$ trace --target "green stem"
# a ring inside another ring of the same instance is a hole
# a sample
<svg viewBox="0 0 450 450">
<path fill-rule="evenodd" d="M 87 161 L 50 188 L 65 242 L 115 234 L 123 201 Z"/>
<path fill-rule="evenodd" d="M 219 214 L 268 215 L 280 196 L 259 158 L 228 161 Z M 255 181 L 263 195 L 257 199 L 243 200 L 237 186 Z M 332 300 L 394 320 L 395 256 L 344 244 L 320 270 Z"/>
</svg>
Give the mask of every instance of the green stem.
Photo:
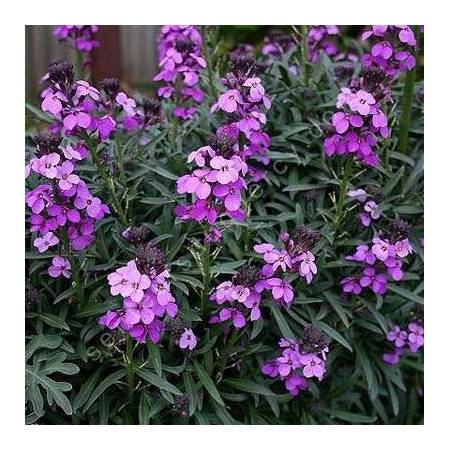
<svg viewBox="0 0 450 450">
<path fill-rule="evenodd" d="M 126 354 L 127 376 L 128 393 L 130 405 L 132 405 L 133 401 L 134 391 L 134 373 L 133 350 L 133 342 L 131 336 L 127 335 L 126 340 Z"/>
<path fill-rule="evenodd" d="M 400 127 L 398 149 L 400 153 L 408 153 L 408 142 L 410 123 L 412 106 L 412 102 L 414 93 L 415 79 L 415 68 L 408 72 L 406 76 L 403 94 L 402 105 L 402 112 L 400 120 Z"/>
<path fill-rule="evenodd" d="M 203 284 L 203 288 L 201 298 L 201 310 L 203 316 L 206 312 L 207 300 L 209 291 L 210 281 L 210 249 L 208 243 L 204 247 L 202 257 L 202 266 Z"/>
<path fill-rule="evenodd" d="M 351 171 L 353 163 L 353 158 L 349 157 L 346 162 L 342 179 L 340 185 L 339 192 L 339 196 L 336 208 L 336 211 L 333 222 L 333 226 L 332 245 L 334 244 L 339 228 L 339 226 L 344 216 L 343 211 L 343 206 L 345 198 L 347 191 Z"/>
<path fill-rule="evenodd" d="M 414 93 L 416 70 L 416 66 L 406 74 L 402 102 L 402 111 L 400 119 L 400 126 L 398 148 L 398 152 L 406 154 L 408 151 L 408 143 L 412 104 Z M 414 26 L 413 29 L 417 39 L 419 39 L 420 31 L 418 26 Z"/>
<path fill-rule="evenodd" d="M 302 41 L 302 52 L 301 50 L 302 57 L 302 61 L 304 68 L 304 82 L 305 86 L 308 86 L 309 82 L 309 70 L 310 68 L 308 60 L 309 59 L 308 38 L 308 26 L 306 25 L 302 25 L 300 26 Z"/>
<path fill-rule="evenodd" d="M 203 54 L 205 57 L 207 65 L 208 85 L 208 93 L 210 97 L 211 101 L 215 101 L 217 94 L 215 87 L 215 84 L 213 68 L 213 62 L 212 55 L 210 50 L 213 46 L 210 38 L 211 34 L 207 30 L 207 26 L 204 26 L 202 32 L 203 30 L 203 40 L 204 44 L 203 49 Z"/>
<path fill-rule="evenodd" d="M 112 198 L 114 207 L 116 211 L 123 226 L 127 226 L 128 222 L 124 211 L 122 207 L 115 191 L 113 180 L 108 175 L 104 167 L 101 162 L 97 152 L 97 146 L 95 145 L 87 134 L 85 134 L 84 139 L 88 147 L 94 163 L 104 182 Z"/>
</svg>

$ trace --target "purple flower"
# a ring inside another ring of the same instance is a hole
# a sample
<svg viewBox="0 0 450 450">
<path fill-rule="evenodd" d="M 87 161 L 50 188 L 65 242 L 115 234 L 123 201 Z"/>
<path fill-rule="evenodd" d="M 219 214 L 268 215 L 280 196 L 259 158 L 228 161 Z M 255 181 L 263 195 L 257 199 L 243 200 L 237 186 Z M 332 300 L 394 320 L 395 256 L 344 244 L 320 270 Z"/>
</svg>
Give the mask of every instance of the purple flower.
<svg viewBox="0 0 450 450">
<path fill-rule="evenodd" d="M 286 388 L 289 392 L 291 396 L 295 396 L 298 395 L 301 390 L 307 390 L 308 386 L 308 383 L 306 379 L 302 376 L 298 374 L 292 374 L 286 378 L 285 382 L 285 386 Z"/>
<path fill-rule="evenodd" d="M 408 326 L 408 344 L 412 352 L 415 353 L 424 345 L 424 327 L 419 324 L 415 322 L 411 322 Z"/>
<path fill-rule="evenodd" d="M 371 250 L 374 255 L 381 261 L 385 261 L 389 256 L 395 256 L 395 247 L 388 242 L 378 237 L 374 237 L 372 242 L 373 244 Z"/>
<path fill-rule="evenodd" d="M 290 283 L 284 280 L 277 278 L 271 278 L 266 281 L 268 287 L 272 293 L 273 299 L 283 302 L 288 306 L 291 304 L 294 296 L 292 287 Z"/>
<path fill-rule="evenodd" d="M 115 100 L 124 110 L 128 116 L 134 116 L 136 112 L 135 111 L 136 103 L 134 99 L 128 97 L 124 92 L 119 92 L 121 93 L 118 93 Z"/>
<path fill-rule="evenodd" d="M 236 111 L 238 107 L 238 105 L 243 103 L 241 95 L 239 91 L 235 89 L 231 89 L 226 92 L 220 96 L 217 105 L 219 108 L 228 113 L 232 113 Z"/>
<path fill-rule="evenodd" d="M 408 333 L 400 328 L 397 324 L 393 330 L 389 331 L 387 334 L 387 340 L 391 342 L 394 342 L 395 347 L 400 348 L 404 347 L 405 344 L 408 337 Z"/>
<path fill-rule="evenodd" d="M 324 362 L 319 358 L 313 354 L 309 353 L 305 354 L 300 354 L 300 361 L 303 366 L 304 364 L 303 370 L 303 374 L 306 378 L 310 378 L 315 377 L 320 381 L 322 380 L 325 370 Z"/>
<path fill-rule="evenodd" d="M 210 164 L 212 168 L 217 170 L 217 182 L 225 185 L 231 183 L 238 181 L 239 173 L 235 166 L 235 162 L 224 158 L 221 156 L 216 156 L 211 159 Z"/>
<path fill-rule="evenodd" d="M 356 199 L 358 202 L 363 203 L 365 202 L 367 198 L 367 194 L 365 190 L 360 188 L 359 189 L 353 190 L 348 191 L 347 196 L 351 198 L 352 199 Z"/>
<path fill-rule="evenodd" d="M 70 269 L 71 271 L 71 265 L 69 261 L 65 258 L 60 256 L 54 256 L 52 259 L 52 265 L 48 269 L 48 273 L 51 277 L 56 278 L 62 275 L 66 278 L 70 278 L 71 274 Z"/>
<path fill-rule="evenodd" d="M 211 191 L 211 187 L 210 183 L 214 183 L 217 177 L 217 173 L 208 169 L 196 169 L 192 175 L 185 175 L 178 179 L 177 184 L 177 190 L 179 194 L 188 193 L 194 193 L 201 199 L 206 199 L 210 195 Z"/>
<path fill-rule="evenodd" d="M 181 349 L 185 349 L 187 348 L 192 351 L 197 345 L 197 339 L 192 330 L 193 329 L 189 329 L 185 328 L 185 330 L 181 335 L 179 340 L 179 344 L 178 344 Z"/>
<path fill-rule="evenodd" d="M 359 295 L 362 291 L 362 288 L 358 280 L 354 277 L 345 277 L 345 278 L 341 280 L 340 284 L 344 293 L 349 294 Z"/>
<path fill-rule="evenodd" d="M 54 115 L 59 114 L 63 109 L 62 102 L 68 102 L 67 98 L 62 92 L 58 91 L 54 92 L 50 91 L 48 95 L 47 94 L 41 104 L 41 108 L 44 112 L 48 112 Z"/>
<path fill-rule="evenodd" d="M 315 263 L 315 257 L 309 250 L 300 254 L 296 259 L 296 261 L 300 262 L 299 271 L 300 275 L 306 278 L 307 283 L 310 284 L 314 275 L 317 274 L 317 267 Z"/>
<path fill-rule="evenodd" d="M 73 174 L 74 167 L 72 163 L 68 161 L 66 161 L 58 168 L 57 177 L 59 180 L 58 184 L 60 188 L 64 191 L 71 189 L 75 185 L 79 183 L 80 179 L 77 175 Z"/>
<path fill-rule="evenodd" d="M 394 365 L 398 364 L 403 353 L 403 349 L 401 348 L 395 348 L 393 352 L 391 353 L 384 353 L 382 356 L 383 361 L 387 364 L 390 365 Z"/>
<path fill-rule="evenodd" d="M 350 125 L 354 127 L 359 128 L 363 125 L 363 119 L 358 115 L 351 114 L 347 114 L 343 112 L 336 112 L 332 117 L 332 123 L 338 133 L 341 134 L 345 133 L 349 129 Z"/>
<path fill-rule="evenodd" d="M 37 249 L 39 253 L 42 253 L 48 250 L 48 248 L 58 244 L 59 240 L 57 236 L 55 236 L 53 232 L 48 232 L 41 238 L 37 238 L 35 239 L 33 244 Z"/>
<path fill-rule="evenodd" d="M 261 83 L 261 79 L 257 77 L 253 78 L 248 78 L 243 84 L 243 86 L 249 87 L 249 93 L 250 91 L 249 100 L 252 102 L 259 102 L 264 96 L 265 92 L 264 88 Z"/>
<path fill-rule="evenodd" d="M 374 267 L 366 267 L 363 271 L 363 275 L 359 282 L 362 287 L 370 287 L 375 294 L 384 294 L 387 289 L 387 280 L 385 275 L 380 273 L 376 273 Z"/>
<path fill-rule="evenodd" d="M 358 90 L 352 98 L 347 102 L 351 110 L 359 113 L 360 115 L 365 116 L 369 114 L 371 106 L 375 104 L 375 99 L 371 94 L 367 92 L 362 90 Z"/>
</svg>

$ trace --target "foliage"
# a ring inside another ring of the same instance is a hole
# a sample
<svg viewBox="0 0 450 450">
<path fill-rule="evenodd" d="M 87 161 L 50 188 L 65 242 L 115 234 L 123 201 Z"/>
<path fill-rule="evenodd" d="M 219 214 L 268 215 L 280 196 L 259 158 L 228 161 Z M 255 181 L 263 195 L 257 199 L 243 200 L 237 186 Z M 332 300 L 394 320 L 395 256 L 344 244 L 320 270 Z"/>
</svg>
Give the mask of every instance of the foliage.
<svg viewBox="0 0 450 450">
<path fill-rule="evenodd" d="M 27 230 L 26 274 L 28 287 L 39 290 L 39 298 L 26 311 L 26 377 L 27 423 L 68 424 L 414 424 L 422 422 L 423 356 L 405 356 L 397 366 L 386 366 L 381 359 L 387 332 L 392 325 L 405 320 L 423 301 L 423 250 L 419 242 L 423 234 L 423 100 L 414 94 L 407 153 L 397 151 L 404 78 L 400 78 L 393 89 L 394 105 L 388 114 L 393 136 L 378 151 L 383 164 L 374 169 L 354 163 L 349 178 L 351 187 L 376 186 L 382 190 L 382 213 L 391 219 L 398 215 L 410 223 L 414 250 L 402 281 L 389 287 L 387 295 L 365 294 L 343 298 L 339 283 L 354 263 L 343 258 L 359 243 L 370 241 L 378 225 L 360 231 L 354 203 L 344 198 L 338 228 L 335 223 L 345 162 L 340 158 L 328 159 L 323 155 L 323 124 L 329 122 L 338 91 L 333 62 L 323 54 L 319 63 L 304 65 L 300 49 L 293 50 L 264 70 L 262 78 L 274 105 L 268 115 L 267 132 L 271 136 L 270 163 L 265 182 L 250 186 L 245 202 L 248 218 L 241 224 L 225 219 L 219 225 L 227 228 L 222 243 L 208 253 L 206 268 L 202 226 L 176 221 L 172 209 L 181 198 L 176 192 L 175 179 L 184 172 L 187 154 L 201 146 L 217 124 L 208 107 L 216 100 L 210 96 L 200 105 L 196 119 L 182 124 L 170 118 L 171 103 L 166 105 L 166 119 L 154 128 L 150 142 L 142 146 L 135 137 L 120 135 L 104 143 L 101 151 L 110 154 L 119 165 L 119 173 L 112 181 L 129 223 L 149 228 L 153 241 L 166 253 L 181 319 L 193 329 L 200 342 L 196 350 L 186 355 L 175 345 L 168 332 L 159 344 L 128 344 L 122 334 L 103 330 L 97 323 L 98 316 L 119 304 L 109 292 L 106 275 L 133 258 L 133 251 L 120 235 L 124 229 L 114 212 L 97 225 L 95 243 L 79 256 L 75 281 L 49 279 L 46 270 L 53 254 L 37 254 L 32 245 L 32 234 Z M 253 245 L 260 242 L 276 242 L 281 231 L 292 231 L 301 223 L 319 231 L 322 236 L 316 248 L 318 274 L 311 286 L 297 283 L 291 309 L 262 308 L 262 319 L 243 329 L 225 335 L 220 327 L 206 323 L 214 307 L 201 298 L 254 256 Z M 319 384 L 311 383 L 310 390 L 294 398 L 261 374 L 261 363 L 272 355 L 280 337 L 301 337 L 306 324 L 313 323 L 330 338 L 326 378 Z M 92 163 L 82 165 L 82 175 L 95 194 L 107 202 L 110 194 Z M 202 75 L 204 86 L 219 86 L 221 64 Z M 220 55 L 221 44 L 207 38 L 209 55 Z M 288 69 L 293 63 L 299 68 L 295 76 Z M 46 116 L 38 110 L 38 121 Z"/>
</svg>

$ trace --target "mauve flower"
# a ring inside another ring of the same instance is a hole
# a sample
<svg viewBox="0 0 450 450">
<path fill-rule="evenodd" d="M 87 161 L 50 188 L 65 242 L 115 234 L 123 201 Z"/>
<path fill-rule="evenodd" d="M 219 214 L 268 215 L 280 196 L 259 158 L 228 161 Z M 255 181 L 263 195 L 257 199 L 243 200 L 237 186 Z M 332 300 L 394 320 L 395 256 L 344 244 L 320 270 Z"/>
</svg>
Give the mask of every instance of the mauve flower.
<svg viewBox="0 0 450 450">
<path fill-rule="evenodd" d="M 300 354 L 300 362 L 304 365 L 303 370 L 303 375 L 308 378 L 316 377 L 319 381 L 322 380 L 325 370 L 324 362 L 320 358 L 310 353 L 305 354 Z"/>
<path fill-rule="evenodd" d="M 227 281 L 218 285 L 214 293 L 210 298 L 219 304 L 223 304 L 223 303 L 232 299 L 232 294 L 234 286 L 232 282 L 231 281 Z"/>
<path fill-rule="evenodd" d="M 220 321 L 223 322 L 231 319 L 234 326 L 237 329 L 244 327 L 246 323 L 246 321 L 245 317 L 241 312 L 234 308 L 225 308 L 220 311 L 219 316 Z"/>
<path fill-rule="evenodd" d="M 228 211 L 235 211 L 239 209 L 241 204 L 241 192 L 242 182 L 238 181 L 237 182 L 228 184 L 219 184 L 214 187 L 213 192 L 214 196 L 224 199 L 224 203 L 225 207 Z"/>
<path fill-rule="evenodd" d="M 107 276 L 108 282 L 111 287 L 110 291 L 112 295 L 121 295 L 124 297 L 128 297 L 131 291 L 129 286 L 128 277 L 128 272 L 136 267 L 129 263 L 126 267 L 122 267 Z"/>
<path fill-rule="evenodd" d="M 105 326 L 110 329 L 114 329 L 118 327 L 120 325 L 122 318 L 121 314 L 117 311 L 108 311 L 107 313 L 100 317 L 99 316 L 98 323 L 101 325 Z"/>
<path fill-rule="evenodd" d="M 387 287 L 387 280 L 385 275 L 380 273 L 376 273 L 374 267 L 366 267 L 363 271 L 363 275 L 359 282 L 362 287 L 370 287 L 375 294 L 385 294 Z"/>
<path fill-rule="evenodd" d="M 150 280 L 148 276 L 140 273 L 137 269 L 128 271 L 127 275 L 127 280 L 129 284 L 131 292 L 128 295 L 134 302 L 139 303 L 143 299 L 144 295 L 144 291 L 149 288 L 151 284 Z"/>
<path fill-rule="evenodd" d="M 297 262 L 300 261 L 299 272 L 300 275 L 305 277 L 308 284 L 310 284 L 314 275 L 317 274 L 317 267 L 315 263 L 315 257 L 309 250 L 300 254 L 296 259 Z"/>
<path fill-rule="evenodd" d="M 71 162 L 65 161 L 62 165 L 58 167 L 57 176 L 58 180 L 58 186 L 64 191 L 71 189 L 75 185 L 79 183 L 80 179 L 77 175 L 73 174 L 74 166 Z"/>
<path fill-rule="evenodd" d="M 349 129 L 350 125 L 354 127 L 358 128 L 362 127 L 363 123 L 364 123 L 362 117 L 358 115 L 352 114 L 347 114 L 343 112 L 338 112 L 332 115 L 332 123 L 338 133 L 341 134 L 345 133 Z"/>
<path fill-rule="evenodd" d="M 88 129 L 91 123 L 91 119 L 90 115 L 80 108 L 72 108 L 68 110 L 69 114 L 64 117 L 63 123 L 65 130 L 71 131 L 77 126 L 84 129 Z"/>
<path fill-rule="evenodd" d="M 124 92 L 121 92 L 117 94 L 116 98 L 116 102 L 123 107 L 124 110 L 128 116 L 134 116 L 136 112 L 135 111 L 136 103 L 134 99 L 128 97 Z"/>
<path fill-rule="evenodd" d="M 238 180 L 239 176 L 238 170 L 235 167 L 234 161 L 228 160 L 220 156 L 216 156 L 211 159 L 210 164 L 212 168 L 217 170 L 217 181 L 221 184 L 225 184 L 232 183 Z"/>
<path fill-rule="evenodd" d="M 424 329 L 419 323 L 413 322 L 408 325 L 408 344 L 412 352 L 415 353 L 424 345 Z"/>
<path fill-rule="evenodd" d="M 41 104 L 41 109 L 45 112 L 49 112 L 54 115 L 60 113 L 63 109 L 62 101 L 63 102 L 67 103 L 68 101 L 67 97 L 63 93 L 59 91 L 54 92 L 50 90 L 43 100 Z"/>
<path fill-rule="evenodd" d="M 358 295 L 362 292 L 362 288 L 358 280 L 354 277 L 347 277 L 343 279 L 342 279 L 340 283 L 343 291 L 344 293 Z"/>
<path fill-rule="evenodd" d="M 226 92 L 220 96 L 217 105 L 219 108 L 228 113 L 232 113 L 236 111 L 238 107 L 238 104 L 242 104 L 243 102 L 241 95 L 239 91 L 235 89 L 231 89 Z"/>
<path fill-rule="evenodd" d="M 152 323 L 155 317 L 155 314 L 152 308 L 153 304 L 149 297 L 144 296 L 141 302 L 136 302 L 130 298 L 125 298 L 123 303 L 125 313 L 123 317 L 125 324 L 131 327 L 141 322 L 146 325 Z"/>
<path fill-rule="evenodd" d="M 57 236 L 52 232 L 48 232 L 42 237 L 36 238 L 33 243 L 33 244 L 37 249 L 39 253 L 42 253 L 48 250 L 48 248 L 58 244 L 59 240 Z"/>
<path fill-rule="evenodd" d="M 412 254 L 413 250 L 408 238 L 398 241 L 394 244 L 396 255 L 402 258 L 406 257 L 410 254 Z"/>
<path fill-rule="evenodd" d="M 95 88 L 89 85 L 89 83 L 83 80 L 80 80 L 76 82 L 76 88 L 75 97 L 78 98 L 84 96 L 89 96 L 95 101 L 99 100 L 100 99 L 100 95 L 99 91 Z"/>
<path fill-rule="evenodd" d="M 197 345 L 197 339 L 192 330 L 193 329 L 188 329 L 186 327 L 184 331 L 181 335 L 179 340 L 179 344 L 178 344 L 181 349 L 185 349 L 187 348 L 192 351 Z"/>
<path fill-rule="evenodd" d="M 387 364 L 390 365 L 394 365 L 398 364 L 403 353 L 403 349 L 401 348 L 397 348 L 391 353 L 384 353 L 382 356 L 383 361 Z"/>
<path fill-rule="evenodd" d="M 39 160 L 39 173 L 48 178 L 52 179 L 56 177 L 58 172 L 58 165 L 60 161 L 60 155 L 56 153 L 52 153 L 42 156 Z"/>
<path fill-rule="evenodd" d="M 249 100 L 252 102 L 259 102 L 263 97 L 265 93 L 264 87 L 263 87 L 261 83 L 261 79 L 257 77 L 253 78 L 248 78 L 243 84 L 243 86 L 249 87 L 249 93 L 250 91 Z"/>
<path fill-rule="evenodd" d="M 359 113 L 360 115 L 365 116 L 369 114 L 370 110 L 370 106 L 375 104 L 375 100 L 373 96 L 369 93 L 363 90 L 358 90 L 352 98 L 347 102 L 351 110 Z"/>
<path fill-rule="evenodd" d="M 71 274 L 70 269 L 71 271 L 71 265 L 69 261 L 65 258 L 61 256 L 54 256 L 52 259 L 52 265 L 48 269 L 48 273 L 51 277 L 56 278 L 62 275 L 66 278 L 70 278 Z"/>
<path fill-rule="evenodd" d="M 373 46 L 371 50 L 371 54 L 374 58 L 379 56 L 385 60 L 387 60 L 391 57 L 393 53 L 393 49 L 391 44 L 387 41 L 383 41 L 378 43 Z"/>
<path fill-rule="evenodd" d="M 209 169 L 196 169 L 192 175 L 185 175 L 178 179 L 177 184 L 177 190 L 179 194 L 188 193 L 195 193 L 199 199 L 206 199 L 210 195 L 211 191 L 211 187 L 210 183 L 216 182 L 217 176 L 217 172 L 213 171 Z"/>
<path fill-rule="evenodd" d="M 276 378 L 279 374 L 278 369 L 278 365 L 277 361 L 273 360 L 274 361 L 269 361 L 264 364 L 261 369 L 261 372 L 265 375 L 271 378 Z"/>
<path fill-rule="evenodd" d="M 267 280 L 268 289 L 271 289 L 272 295 L 275 300 L 279 300 L 283 302 L 288 306 L 291 304 L 294 296 L 292 287 L 290 283 L 284 280 L 277 278 L 271 278 Z"/>
<path fill-rule="evenodd" d="M 204 146 L 195 151 L 191 152 L 188 157 L 187 161 L 191 164 L 194 160 L 198 167 L 202 167 L 204 166 L 206 162 L 205 158 L 209 157 L 210 158 L 214 157 L 216 155 L 214 150 L 209 146 Z"/>
<path fill-rule="evenodd" d="M 292 374 L 286 378 L 285 382 L 285 386 L 286 388 L 289 392 L 291 396 L 297 396 L 301 389 L 302 390 L 307 390 L 308 386 L 308 383 L 306 379 L 302 376 L 298 374 Z"/>
<path fill-rule="evenodd" d="M 394 343 L 395 347 L 400 348 L 404 347 L 405 344 L 408 337 L 408 333 L 400 328 L 397 324 L 393 330 L 389 331 L 387 334 L 387 340 Z"/>
<path fill-rule="evenodd" d="M 372 241 L 374 245 L 372 245 L 371 251 L 380 261 L 384 261 L 390 256 L 395 256 L 395 247 L 388 242 L 378 237 L 374 237 Z"/>
<path fill-rule="evenodd" d="M 365 202 L 367 198 L 367 194 L 365 190 L 360 188 L 359 189 L 353 190 L 348 191 L 347 196 L 351 198 L 351 199 L 355 199 L 359 202 L 363 203 Z"/>
</svg>

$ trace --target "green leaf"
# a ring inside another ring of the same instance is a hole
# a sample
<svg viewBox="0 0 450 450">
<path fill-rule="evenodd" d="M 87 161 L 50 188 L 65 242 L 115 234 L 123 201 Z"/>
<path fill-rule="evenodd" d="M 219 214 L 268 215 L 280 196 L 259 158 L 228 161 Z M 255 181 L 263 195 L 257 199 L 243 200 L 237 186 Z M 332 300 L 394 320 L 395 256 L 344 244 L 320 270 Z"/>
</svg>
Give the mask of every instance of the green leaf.
<svg viewBox="0 0 450 450">
<path fill-rule="evenodd" d="M 214 400 L 221 405 L 225 406 L 223 401 L 218 390 L 213 381 L 203 367 L 196 361 L 194 363 L 194 368 L 200 381 L 205 388 Z"/>
<path fill-rule="evenodd" d="M 74 411 L 76 411 L 82 407 L 86 402 L 91 394 L 97 383 L 100 377 L 102 371 L 102 367 L 99 367 L 89 378 L 81 387 L 80 390 L 76 396 L 74 401 L 73 406 Z"/>
<path fill-rule="evenodd" d="M 100 396 L 110 387 L 114 385 L 125 376 L 127 372 L 126 369 L 120 369 L 115 372 L 107 376 L 95 389 L 92 393 L 88 400 L 83 409 L 83 414 L 85 414 Z"/>
<path fill-rule="evenodd" d="M 249 380 L 231 379 L 224 379 L 223 382 L 227 385 L 241 391 L 253 394 L 268 396 L 275 396 L 277 395 L 268 388 L 254 381 Z"/>
<path fill-rule="evenodd" d="M 368 357 L 363 349 L 359 345 L 355 344 L 355 351 L 357 356 L 357 360 L 362 368 L 364 374 L 367 381 L 368 388 L 370 397 L 372 401 L 376 399 L 378 395 L 378 385 L 375 373 L 371 363 Z"/>
<path fill-rule="evenodd" d="M 161 377 L 154 373 L 148 369 L 144 368 L 141 368 L 136 370 L 137 375 L 139 376 L 150 384 L 176 395 L 182 395 L 182 392 L 178 388 Z"/>
<path fill-rule="evenodd" d="M 318 327 L 322 329 L 325 333 L 333 339 L 335 340 L 345 347 L 351 352 L 353 352 L 352 346 L 349 343 L 341 334 L 332 328 L 327 324 L 323 322 L 319 321 L 317 321 L 317 323 Z"/>
<path fill-rule="evenodd" d="M 47 313 L 40 313 L 42 314 L 37 314 L 37 318 L 38 317 L 45 323 L 50 326 L 68 331 L 70 331 L 70 329 L 66 322 L 61 318 L 60 317 L 53 314 Z"/>
<path fill-rule="evenodd" d="M 337 418 L 342 420 L 346 422 L 358 424 L 367 424 L 376 422 L 377 419 L 376 416 L 368 416 L 360 414 L 343 411 L 335 410 L 331 410 L 326 412 L 328 412 L 332 418 Z"/>
<path fill-rule="evenodd" d="M 156 345 L 151 342 L 147 342 L 147 348 L 149 352 L 149 359 L 153 367 L 157 374 L 157 375 L 161 377 L 162 373 L 162 364 L 161 357 L 159 349 Z"/>
<path fill-rule="evenodd" d="M 285 338 L 294 338 L 296 337 L 294 333 L 289 326 L 287 322 L 279 308 L 276 306 L 271 305 L 271 311 L 274 317 L 279 329 L 281 333 L 281 336 Z"/>
<path fill-rule="evenodd" d="M 407 299 L 420 304 L 424 304 L 424 299 L 411 291 L 405 289 L 397 286 L 391 283 L 388 286 L 388 291 L 394 292 L 395 293 Z"/>
<path fill-rule="evenodd" d="M 143 167 L 160 175 L 165 178 L 172 180 L 177 180 L 178 176 L 161 167 L 158 166 L 153 162 L 151 163 L 155 165 L 149 165 L 141 163 L 139 164 Z"/>
<path fill-rule="evenodd" d="M 42 350 L 35 359 L 34 364 L 26 364 L 25 369 L 25 383 L 26 401 L 31 403 L 33 411 L 37 417 L 41 417 L 44 413 L 44 401 L 42 395 L 41 390 L 45 391 L 48 404 L 51 406 L 55 403 L 68 415 L 72 415 L 72 407 L 70 401 L 64 393 L 72 389 L 72 385 L 66 382 L 53 380 L 51 376 L 57 373 L 61 373 L 65 375 L 73 375 L 79 371 L 79 367 L 72 363 L 65 362 L 67 355 L 64 351 L 50 352 Z"/>
</svg>

